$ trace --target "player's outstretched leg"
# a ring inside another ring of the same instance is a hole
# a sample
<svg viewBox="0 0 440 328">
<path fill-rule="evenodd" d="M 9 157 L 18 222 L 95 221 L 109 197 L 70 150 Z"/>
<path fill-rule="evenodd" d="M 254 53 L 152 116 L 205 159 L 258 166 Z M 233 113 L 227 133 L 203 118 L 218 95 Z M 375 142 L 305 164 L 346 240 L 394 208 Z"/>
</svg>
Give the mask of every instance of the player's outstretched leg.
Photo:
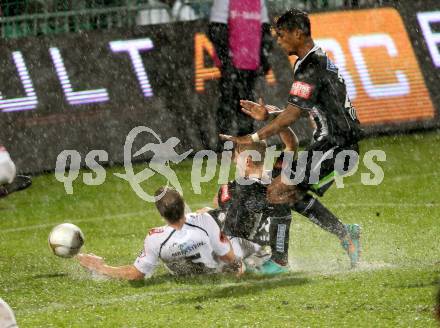
<svg viewBox="0 0 440 328">
<path fill-rule="evenodd" d="M 356 266 L 359 260 L 360 254 L 360 226 L 355 224 L 351 225 L 345 225 L 331 212 L 317 199 L 306 193 L 303 198 L 295 203 L 292 207 L 294 210 L 303 215 L 323 229 L 337 236 L 340 240 L 342 246 L 349 256 L 352 268 Z"/>
<path fill-rule="evenodd" d="M 346 238 L 341 240 L 341 244 L 344 249 L 347 253 L 350 259 L 352 268 L 356 267 L 359 261 L 361 253 L 361 248 L 360 239 L 361 229 L 360 225 L 356 224 L 345 224 L 345 227 L 350 238 Z"/>
</svg>

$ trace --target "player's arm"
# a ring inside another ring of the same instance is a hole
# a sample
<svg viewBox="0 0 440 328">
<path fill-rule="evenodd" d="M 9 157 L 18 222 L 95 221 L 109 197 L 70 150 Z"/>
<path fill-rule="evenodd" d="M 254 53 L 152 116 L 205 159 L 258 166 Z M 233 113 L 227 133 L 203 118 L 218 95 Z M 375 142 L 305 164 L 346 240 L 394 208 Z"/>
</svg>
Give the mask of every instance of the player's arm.
<svg viewBox="0 0 440 328">
<path fill-rule="evenodd" d="M 252 135 L 237 137 L 226 135 L 220 135 L 221 140 L 228 140 L 240 144 L 250 144 L 257 140 L 255 138 L 259 140 L 263 140 L 280 133 L 282 131 L 298 120 L 301 115 L 301 109 L 293 104 L 288 104 L 285 110 L 279 113 L 277 117 L 265 126 Z"/>
<path fill-rule="evenodd" d="M 77 258 L 82 266 L 92 271 L 112 278 L 128 280 L 141 280 L 145 278 L 145 276 L 151 276 L 159 261 L 158 250 L 157 248 L 158 244 L 153 239 L 150 232 L 144 242 L 144 247 L 142 251 L 135 261 L 134 264 L 114 267 L 107 265 L 102 257 L 99 257 L 92 254 L 79 254 Z"/>
<path fill-rule="evenodd" d="M 229 251 L 225 254 L 221 256 L 219 256 L 219 259 L 226 263 L 230 264 L 234 264 L 236 261 L 236 257 L 233 250 L 232 245 L 229 239 L 222 233 L 220 233 L 220 239 L 223 240 L 222 242 L 227 244 L 229 248 Z"/>
<path fill-rule="evenodd" d="M 315 121 L 311 115 L 308 116 L 308 121 L 310 128 L 312 128 L 314 130 L 318 129 L 317 128 L 316 122 Z"/>
<path fill-rule="evenodd" d="M 284 129 L 292 124 L 300 118 L 302 112 L 309 112 L 317 102 L 319 86 L 321 83 L 322 67 L 318 65 L 309 65 L 305 71 L 296 75 L 289 94 L 288 104 L 285 109 L 278 114 L 276 118 L 251 136 L 236 137 L 231 139 L 234 142 L 244 144 L 259 140 L 263 140 L 280 133 Z M 264 118 L 264 112 L 269 112 L 261 99 L 259 104 L 254 103 L 247 101 L 240 102 L 244 112 L 254 118 L 259 117 Z"/>
<path fill-rule="evenodd" d="M 296 135 L 293 130 L 289 127 L 286 128 L 280 131 L 279 135 L 281 140 L 285 146 L 284 152 L 285 151 L 291 151 L 297 153 L 299 142 L 299 141 Z"/>
<path fill-rule="evenodd" d="M 227 264 L 223 269 L 224 272 L 236 272 L 238 276 L 242 275 L 244 272 L 244 267 L 241 259 L 237 258 L 233 250 L 232 244 L 231 243 L 228 237 L 222 233 L 220 238 L 225 240 L 229 246 L 229 251 L 224 255 L 219 257 L 220 260 Z"/>
<path fill-rule="evenodd" d="M 219 227 L 211 215 L 206 212 L 203 216 L 204 227 L 207 231 L 209 236 L 211 246 L 214 252 L 218 257 L 222 261 L 228 264 L 230 270 L 241 272 L 242 266 L 241 261 L 237 259 L 235 255 L 231 244 L 228 238 L 221 232 Z"/>
<path fill-rule="evenodd" d="M 204 207 L 200 209 L 196 210 L 196 213 L 201 214 L 211 211 L 214 209 L 217 209 L 219 206 L 219 200 L 218 196 L 219 192 L 218 192 L 214 195 L 213 200 L 213 207 Z"/>
<path fill-rule="evenodd" d="M 284 111 L 283 111 L 273 120 L 268 124 L 256 132 L 256 133 L 261 141 L 279 133 L 287 128 L 297 120 L 298 120 L 301 115 L 301 109 L 298 107 L 291 104 L 288 104 Z"/>
<path fill-rule="evenodd" d="M 77 258 L 80 264 L 84 267 L 94 272 L 113 278 L 127 280 L 139 280 L 144 279 L 145 274 L 138 270 L 134 265 L 116 266 L 110 266 L 105 263 L 103 258 L 92 254 L 78 254 Z"/>
<path fill-rule="evenodd" d="M 283 112 L 283 110 L 275 106 L 271 105 L 266 105 L 261 97 L 258 104 L 254 102 L 247 100 L 241 100 L 240 103 L 242 107 L 242 111 L 254 119 L 260 121 L 271 120 L 275 118 Z M 280 138 L 284 144 L 286 151 L 296 151 L 298 147 L 299 142 L 297 137 L 291 128 L 288 126 L 284 128 L 279 132 Z"/>
<path fill-rule="evenodd" d="M 215 209 L 220 207 L 230 200 L 231 196 L 229 190 L 229 183 L 221 186 L 213 198 L 213 208 Z M 207 207 L 205 208 L 209 210 L 208 211 L 212 210 L 211 208 Z"/>
<path fill-rule="evenodd" d="M 242 106 L 241 110 L 246 114 L 258 121 L 265 121 L 269 119 L 272 119 L 279 115 L 283 110 L 273 105 L 269 105 L 265 104 L 263 99 L 259 97 L 259 101 L 258 103 L 248 100 L 240 100 L 240 105 Z"/>
</svg>

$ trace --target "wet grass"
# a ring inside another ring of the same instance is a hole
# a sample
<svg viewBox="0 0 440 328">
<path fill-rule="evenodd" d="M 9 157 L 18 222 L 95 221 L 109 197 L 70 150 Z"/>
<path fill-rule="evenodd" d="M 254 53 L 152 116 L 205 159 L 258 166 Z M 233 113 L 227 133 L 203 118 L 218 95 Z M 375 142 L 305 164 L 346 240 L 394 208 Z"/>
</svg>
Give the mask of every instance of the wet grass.
<svg viewBox="0 0 440 328">
<path fill-rule="evenodd" d="M 346 179 L 344 189 L 332 188 L 322 200 L 346 223 L 360 223 L 363 228 L 363 261 L 358 269 L 350 271 L 348 261 L 336 239 L 297 214 L 291 227 L 290 257 L 291 273 L 276 277 L 245 276 L 240 279 L 226 275 L 186 278 L 171 277 L 161 267 L 151 279 L 138 283 L 93 279 L 73 261 L 54 257 L 47 246 L 47 236 L 53 225 L 63 222 L 72 222 L 81 227 L 86 237 L 85 251 L 103 255 L 111 265 L 132 263 L 142 246 L 143 238 L 150 228 L 163 224 L 152 203 L 145 203 L 136 196 L 127 183 L 111 174 L 124 171 L 119 167 L 108 169 L 106 182 L 100 186 L 87 186 L 79 179 L 74 183 L 74 195 L 66 195 L 63 187 L 52 174 L 35 177 L 33 188 L 0 200 L 0 295 L 14 308 L 20 327 L 185 327 L 197 325 L 204 327 L 335 327 L 397 327 L 435 327 L 432 309 L 440 275 L 440 197 L 440 156 L 438 150 L 440 136 L 434 133 L 395 137 L 386 137 L 362 141 L 362 151 L 381 149 L 387 153 L 387 162 L 380 163 L 385 173 L 383 183 L 378 186 L 361 185 L 361 174 L 370 172 L 361 164 L 357 174 Z M 202 194 L 194 194 L 190 181 L 191 163 L 185 162 L 176 168 L 188 203 L 193 209 L 209 205 L 217 186 L 216 180 L 202 185 Z M 150 194 L 165 181 L 156 176 L 142 185 Z"/>
</svg>

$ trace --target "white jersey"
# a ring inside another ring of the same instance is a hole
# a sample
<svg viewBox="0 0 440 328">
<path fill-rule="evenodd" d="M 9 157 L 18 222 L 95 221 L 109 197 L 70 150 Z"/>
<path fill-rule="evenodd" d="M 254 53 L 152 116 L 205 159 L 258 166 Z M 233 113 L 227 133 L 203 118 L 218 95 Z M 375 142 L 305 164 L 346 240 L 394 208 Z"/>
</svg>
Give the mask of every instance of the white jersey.
<svg viewBox="0 0 440 328">
<path fill-rule="evenodd" d="M 15 178 L 16 174 L 16 167 L 9 154 L 4 147 L 0 145 L 0 186 L 7 183 L 11 183 Z"/>
<path fill-rule="evenodd" d="M 151 229 L 144 242 L 144 249 L 135 261 L 134 266 L 141 272 L 148 276 L 152 274 L 160 259 L 172 273 L 179 274 L 186 274 L 218 272 L 221 267 L 220 263 L 216 260 L 216 256 L 223 256 L 229 252 L 230 246 L 227 240 L 221 236 L 219 227 L 213 218 L 207 213 L 200 214 L 194 213 L 185 214 L 186 222 L 179 231 L 167 225 L 162 227 Z"/>
</svg>

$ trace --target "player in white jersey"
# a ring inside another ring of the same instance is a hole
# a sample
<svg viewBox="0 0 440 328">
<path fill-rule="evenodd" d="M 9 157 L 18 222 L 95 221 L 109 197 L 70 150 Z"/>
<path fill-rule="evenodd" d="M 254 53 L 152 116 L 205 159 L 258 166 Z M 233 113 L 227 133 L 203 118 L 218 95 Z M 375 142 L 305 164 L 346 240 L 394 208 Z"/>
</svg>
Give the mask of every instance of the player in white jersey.
<svg viewBox="0 0 440 328">
<path fill-rule="evenodd" d="M 220 271 L 220 263 L 216 258 L 225 256 L 232 250 L 229 242 L 225 237 L 221 236 L 219 227 L 212 217 L 208 214 L 188 213 L 185 217 L 185 221 L 179 230 L 174 227 L 169 225 L 159 228 L 152 229 L 145 240 L 145 245 L 144 249 L 134 263 L 135 267 L 146 275 L 150 275 L 161 259 L 169 270 L 175 274 L 211 273 Z"/>
<path fill-rule="evenodd" d="M 101 257 L 90 254 L 81 254 L 77 256 L 80 264 L 91 271 L 111 277 L 130 280 L 139 280 L 151 275 L 161 259 L 171 272 L 175 274 L 187 274 L 210 273 L 218 272 L 223 270 L 241 272 L 242 268 L 241 261 L 235 255 L 229 239 L 222 235 L 219 227 L 213 218 L 207 213 L 196 213 L 184 214 L 184 200 L 178 192 L 172 189 L 160 188 L 155 194 L 157 198 L 155 203 L 159 212 L 168 224 L 162 227 L 151 229 L 144 242 L 144 247 L 141 253 L 132 265 L 113 267 L 106 265 Z M 165 194 L 159 199 L 158 195 Z"/>
<path fill-rule="evenodd" d="M 16 175 L 16 167 L 10 156 L 10 155 L 4 146 L 0 145 L 0 198 L 4 197 L 13 192 L 21 190 L 26 188 L 31 185 L 31 178 L 26 176 L 20 175 Z"/>
</svg>

